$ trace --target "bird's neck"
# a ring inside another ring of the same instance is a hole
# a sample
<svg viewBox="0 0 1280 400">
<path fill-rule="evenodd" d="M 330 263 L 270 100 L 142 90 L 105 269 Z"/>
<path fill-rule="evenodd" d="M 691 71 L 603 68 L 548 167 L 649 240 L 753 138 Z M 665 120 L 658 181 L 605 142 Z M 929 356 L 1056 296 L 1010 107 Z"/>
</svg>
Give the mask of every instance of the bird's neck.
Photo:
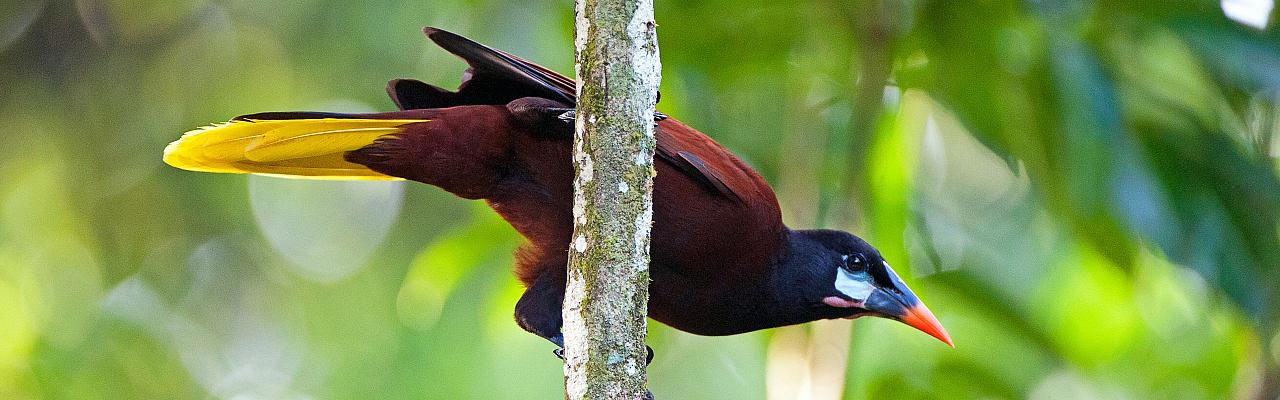
<svg viewBox="0 0 1280 400">
<path fill-rule="evenodd" d="M 823 311 L 829 309 L 820 302 L 824 294 L 815 291 L 832 282 L 822 273 L 824 262 L 820 253 L 814 250 L 811 243 L 799 237 L 797 233 L 788 231 L 783 245 L 767 270 L 767 274 L 748 285 L 740 286 L 735 294 L 721 293 L 727 297 L 732 297 L 730 310 L 720 310 L 741 323 L 740 330 L 749 331 L 798 324 L 829 317 Z"/>
<path fill-rule="evenodd" d="M 687 332 L 705 335 L 727 335 L 812 321 L 813 305 L 805 302 L 805 289 L 816 286 L 805 281 L 810 274 L 804 272 L 803 256 L 811 252 L 788 248 L 791 241 L 789 232 L 777 254 L 762 267 L 750 269 L 766 272 L 755 276 L 727 276 L 691 284 L 690 277 L 677 274 L 669 269 L 655 268 L 651 271 L 653 282 L 650 288 L 650 317 Z"/>
<path fill-rule="evenodd" d="M 689 285 L 689 278 L 664 269 L 654 268 L 649 300 L 650 317 L 687 332 L 716 336 L 755 331 L 811 321 L 822 317 L 819 313 L 821 295 L 812 293 L 823 278 L 812 270 L 820 256 L 794 232 L 787 231 L 782 239 L 783 244 L 763 268 L 748 268 L 764 273 L 705 281 L 698 285 Z"/>
<path fill-rule="evenodd" d="M 789 231 L 786 240 L 768 274 L 758 290 L 764 297 L 760 299 L 767 322 L 775 327 L 807 322 L 822 318 L 819 311 L 823 309 L 821 301 L 822 294 L 814 291 L 830 283 L 824 273 L 825 260 L 815 250 L 811 242 L 802 238 L 798 232 Z"/>
</svg>

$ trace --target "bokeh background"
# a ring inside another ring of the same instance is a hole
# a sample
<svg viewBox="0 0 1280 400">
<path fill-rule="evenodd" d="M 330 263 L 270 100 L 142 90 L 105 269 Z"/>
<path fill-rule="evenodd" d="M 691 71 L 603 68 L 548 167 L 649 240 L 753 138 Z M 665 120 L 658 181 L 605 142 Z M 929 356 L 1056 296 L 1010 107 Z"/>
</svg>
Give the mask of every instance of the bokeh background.
<svg viewBox="0 0 1280 400">
<path fill-rule="evenodd" d="M 1280 37 L 1271 0 L 1044 1 L 656 1 L 664 74 L 661 110 L 706 132 L 752 164 L 776 187 L 790 226 L 848 228 L 875 243 L 950 329 L 956 350 L 889 320 L 829 321 L 729 337 L 696 337 L 653 324 L 649 341 L 658 353 L 649 375 L 654 393 L 665 399 L 1004 398 L 1059 399 L 1210 399 L 1275 397 L 1280 361 L 1277 321 L 1280 122 Z M 0 4 L 0 399 L 354 399 L 560 398 L 562 372 L 549 344 L 518 329 L 510 315 L 521 289 L 509 272 L 518 236 L 485 207 L 420 184 L 319 182 L 183 172 L 161 164 L 161 149 L 184 131 L 244 113 L 272 110 L 374 111 L 393 108 L 381 89 L 389 78 L 414 77 L 453 88 L 464 66 L 421 36 L 424 24 L 446 28 L 565 72 L 572 71 L 571 1 L 423 0 L 414 1 L 100 0 L 6 0 Z"/>
</svg>

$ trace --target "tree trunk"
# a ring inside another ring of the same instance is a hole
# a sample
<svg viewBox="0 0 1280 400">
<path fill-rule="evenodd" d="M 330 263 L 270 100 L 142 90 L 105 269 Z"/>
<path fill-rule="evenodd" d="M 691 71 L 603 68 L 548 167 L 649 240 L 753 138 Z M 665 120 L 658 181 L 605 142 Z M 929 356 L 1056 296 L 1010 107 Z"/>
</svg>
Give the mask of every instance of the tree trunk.
<svg viewBox="0 0 1280 400">
<path fill-rule="evenodd" d="M 573 159 L 575 167 L 574 231 L 569 252 L 569 271 L 563 311 L 564 320 L 566 397 L 570 399 L 642 399 L 647 396 L 645 371 L 647 351 L 645 340 L 649 274 L 649 237 L 652 215 L 653 157 L 655 152 L 654 113 L 660 72 L 652 0 L 576 0 L 575 33 L 577 89 L 578 97 Z"/>
</svg>

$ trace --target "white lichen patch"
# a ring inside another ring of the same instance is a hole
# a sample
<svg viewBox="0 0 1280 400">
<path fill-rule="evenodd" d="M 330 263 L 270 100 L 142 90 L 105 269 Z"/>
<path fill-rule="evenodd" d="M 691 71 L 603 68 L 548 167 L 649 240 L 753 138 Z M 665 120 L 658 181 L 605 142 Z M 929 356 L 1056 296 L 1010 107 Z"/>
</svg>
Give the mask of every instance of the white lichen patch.
<svg viewBox="0 0 1280 400">
<path fill-rule="evenodd" d="M 631 52 L 632 62 L 641 87 L 656 87 L 660 76 L 660 64 L 655 31 L 656 24 L 653 17 L 652 2 L 640 2 L 635 13 L 627 24 L 626 30 L 633 48 Z"/>
<path fill-rule="evenodd" d="M 649 240 L 652 223 L 653 210 L 652 201 L 646 201 L 645 208 L 641 214 L 637 216 L 635 221 L 636 231 L 634 236 L 633 263 L 638 272 L 648 270 Z"/>
<path fill-rule="evenodd" d="M 630 186 L 624 181 L 620 181 L 618 184 L 618 189 L 619 193 L 626 193 L 630 190 Z"/>
<path fill-rule="evenodd" d="M 585 367 L 588 344 L 588 331 L 582 309 L 579 305 L 585 297 L 585 282 L 583 276 L 575 270 L 570 270 L 564 301 L 562 334 L 565 341 L 565 356 L 564 373 L 566 377 L 566 393 L 570 399 L 583 399 L 587 390 L 587 374 L 577 372 Z"/>
<path fill-rule="evenodd" d="M 585 210 L 581 196 L 575 194 L 575 200 L 572 209 L 574 224 L 577 225 L 586 224 Z"/>
<path fill-rule="evenodd" d="M 580 159 L 581 165 L 579 173 L 579 184 L 585 184 L 591 181 L 594 176 L 594 168 L 591 156 L 583 154 L 585 155 Z"/>
<path fill-rule="evenodd" d="M 625 369 L 627 374 L 632 375 L 636 375 L 639 371 L 637 364 L 634 359 L 628 359 L 626 363 Z"/>
<path fill-rule="evenodd" d="M 585 252 L 588 244 L 585 235 L 579 234 L 575 240 L 573 246 L 576 251 L 581 252 Z"/>
<path fill-rule="evenodd" d="M 586 1 L 581 0 L 575 1 L 575 30 L 574 41 L 576 52 L 580 54 L 586 49 L 591 27 L 591 18 L 588 16 L 586 8 Z M 583 75 L 582 66 L 583 62 L 575 62 L 575 76 L 578 77 L 576 84 L 576 93 L 582 93 L 583 89 L 584 79 L 580 79 Z"/>
<path fill-rule="evenodd" d="M 630 54 L 637 87 L 656 88 L 660 85 L 661 74 L 660 59 L 655 30 L 656 25 L 653 15 L 653 2 L 642 1 L 637 4 L 636 11 L 628 22 L 626 30 L 632 48 Z M 645 118 L 644 133 L 649 139 L 654 136 L 653 124 L 649 122 L 655 104 L 657 100 L 657 91 L 655 90 L 645 96 L 635 96 L 636 101 L 643 99 L 643 105 L 649 108 L 647 112 L 641 115 Z"/>
</svg>

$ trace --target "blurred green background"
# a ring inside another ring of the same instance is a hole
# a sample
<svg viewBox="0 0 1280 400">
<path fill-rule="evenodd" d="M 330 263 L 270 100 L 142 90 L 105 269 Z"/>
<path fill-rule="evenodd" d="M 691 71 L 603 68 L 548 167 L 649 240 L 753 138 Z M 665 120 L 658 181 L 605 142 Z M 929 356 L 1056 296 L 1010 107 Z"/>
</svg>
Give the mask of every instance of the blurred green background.
<svg viewBox="0 0 1280 400">
<path fill-rule="evenodd" d="M 704 131 L 754 165 L 776 188 L 790 226 L 848 228 L 876 244 L 947 326 L 958 345 L 955 350 L 888 320 L 829 321 L 729 337 L 697 337 L 652 323 L 650 385 L 660 399 L 856 399 L 889 398 L 1178 399 L 1261 398 L 1280 385 L 1279 226 L 1280 37 L 1271 0 L 1035 1 L 656 1 L 664 72 L 661 110 Z M 183 172 L 161 164 L 162 147 L 186 130 L 246 113 L 271 110 L 389 111 L 382 88 L 388 78 L 411 77 L 453 88 L 464 65 L 426 43 L 419 28 L 440 26 L 565 72 L 572 71 L 571 1 L 422 0 L 418 1 L 94 0 L 6 0 L 0 6 L 0 399 L 348 399 L 561 398 L 561 369 L 550 345 L 514 325 L 510 312 L 521 290 L 509 271 L 518 236 L 489 210 L 421 184 L 317 182 Z"/>
</svg>

